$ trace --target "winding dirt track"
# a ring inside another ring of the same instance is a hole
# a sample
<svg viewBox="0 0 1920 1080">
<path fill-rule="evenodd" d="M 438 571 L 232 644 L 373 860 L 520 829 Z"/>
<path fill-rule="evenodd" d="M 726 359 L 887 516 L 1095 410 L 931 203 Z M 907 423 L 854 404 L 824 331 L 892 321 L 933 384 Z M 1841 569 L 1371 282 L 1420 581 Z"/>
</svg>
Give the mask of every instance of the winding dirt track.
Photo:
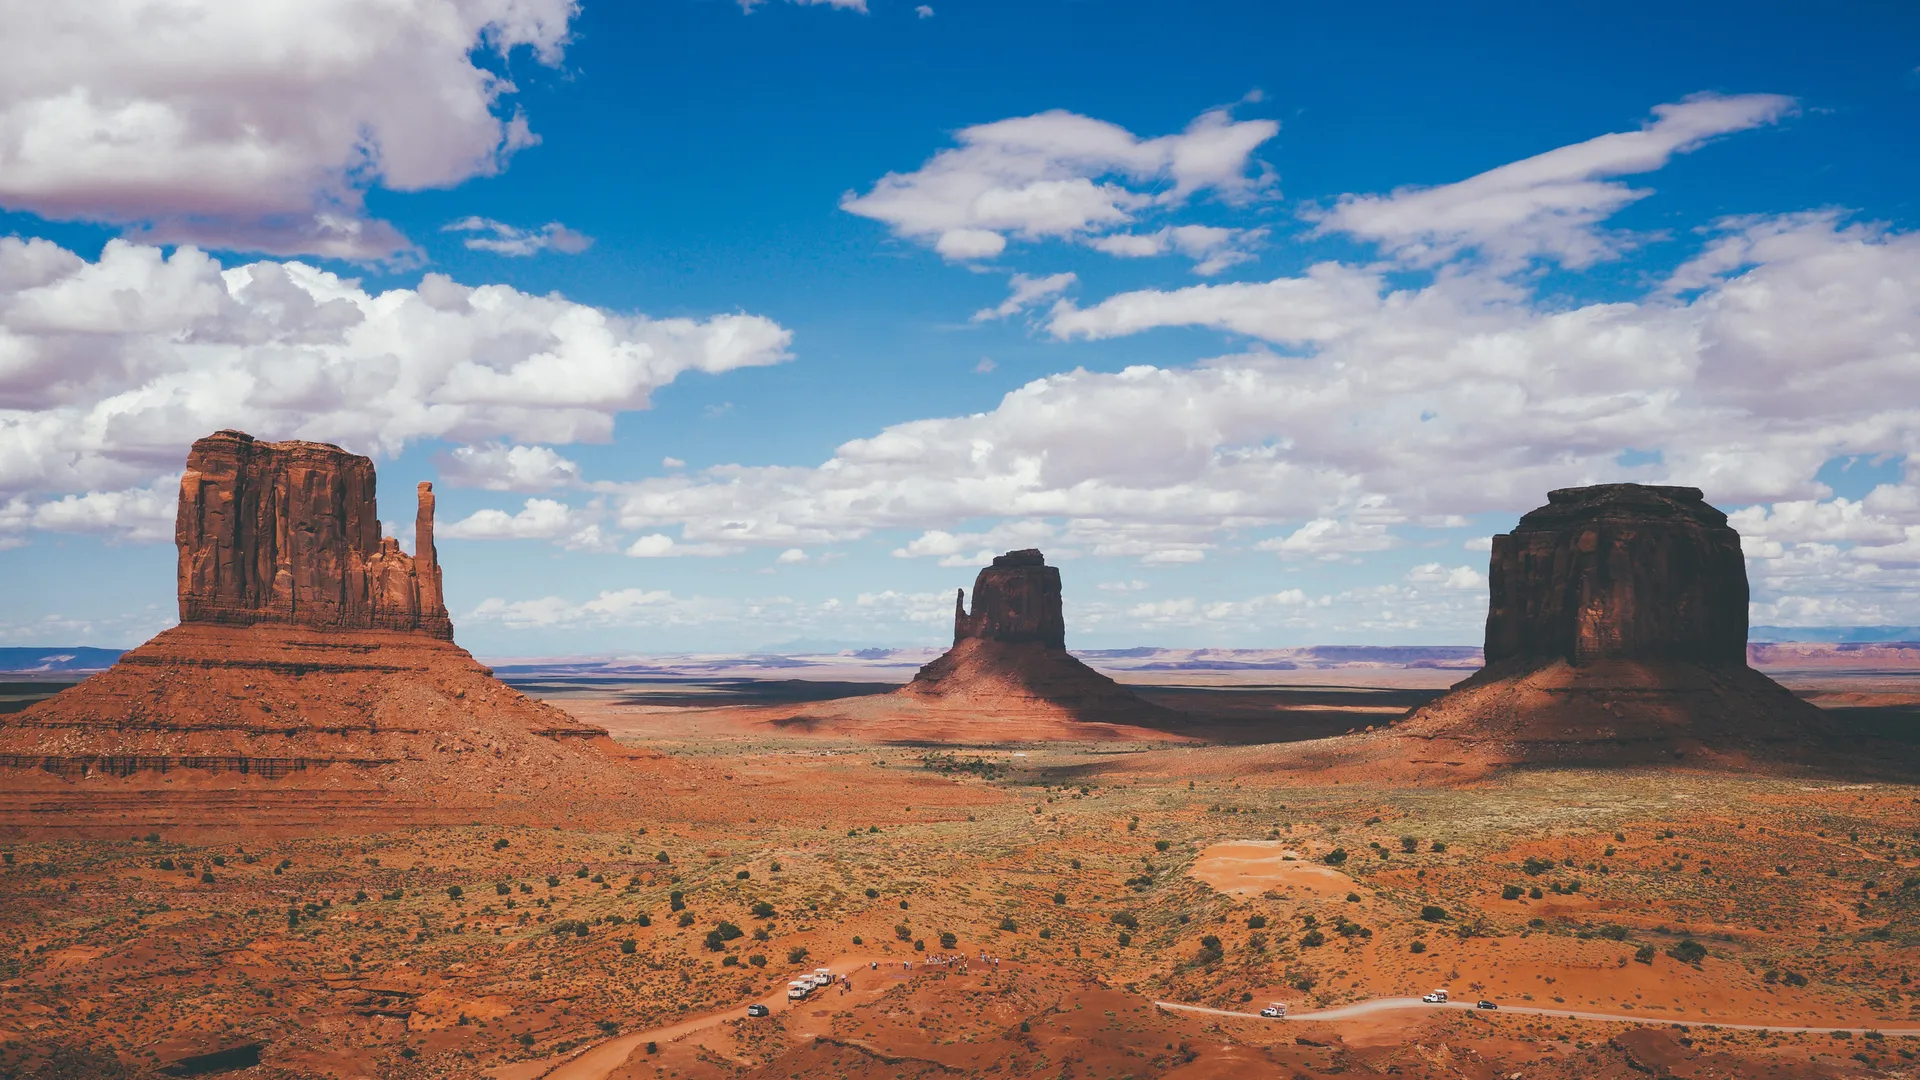
<svg viewBox="0 0 1920 1080">
<path fill-rule="evenodd" d="M 1822 1033 L 1842 1031 L 1858 1034 L 1873 1030 L 1885 1035 L 1920 1035 L 1920 1028 L 1880 1028 L 1833 1026 L 1791 1026 L 1725 1022 L 1711 1019 L 1685 1019 L 1502 1005 L 1496 1012 L 1606 1022 L 1695 1027 L 1713 1027 L 1718 1029 L 1788 1033 Z M 1336 1021 L 1390 1011 L 1448 1009 L 1480 1011 L 1467 1002 L 1427 1003 L 1416 997 L 1392 997 L 1375 999 L 1318 1011 L 1293 1013 L 1283 1019 L 1298 1021 Z M 1257 1014 L 1156 1000 L 1158 1008 L 1242 1019 L 1271 1020 Z"/>
</svg>

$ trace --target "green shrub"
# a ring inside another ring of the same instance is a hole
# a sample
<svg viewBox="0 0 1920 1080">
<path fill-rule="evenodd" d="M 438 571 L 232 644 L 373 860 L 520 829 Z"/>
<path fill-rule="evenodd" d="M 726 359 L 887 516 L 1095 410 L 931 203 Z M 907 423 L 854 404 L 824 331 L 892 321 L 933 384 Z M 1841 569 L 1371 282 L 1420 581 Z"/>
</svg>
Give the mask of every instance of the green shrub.
<svg viewBox="0 0 1920 1080">
<path fill-rule="evenodd" d="M 1442 907 L 1435 905 L 1426 905 L 1421 908 L 1420 918 L 1424 921 L 1436 923 L 1446 921 L 1449 917 L 1447 911 Z"/>
<path fill-rule="evenodd" d="M 1137 929 L 1139 924 L 1136 916 L 1131 911 L 1124 911 L 1113 914 L 1109 920 L 1114 924 L 1129 930 Z"/>
<path fill-rule="evenodd" d="M 999 924 L 999 930 L 1006 932 L 1017 932 L 1017 927 L 1015 921 L 1010 917 L 1004 917 Z"/>
<path fill-rule="evenodd" d="M 957 936 L 951 932 L 942 932 L 939 937 L 940 946 L 944 949 L 954 949 L 957 945 Z"/>
<path fill-rule="evenodd" d="M 1260 914 L 1256 914 L 1248 917 L 1246 925 L 1250 929 L 1261 929 L 1267 926 L 1267 920 L 1265 916 Z"/>
<path fill-rule="evenodd" d="M 621 953 L 630 955 L 635 953 L 637 949 L 637 943 L 635 939 L 628 938 L 621 941 L 619 946 Z"/>
<path fill-rule="evenodd" d="M 765 900 L 755 902 L 750 909 L 751 914 L 758 918 L 772 918 L 776 913 L 774 906 Z"/>
<path fill-rule="evenodd" d="M 1400 840 L 1401 849 L 1405 853 L 1415 853 L 1418 849 L 1418 840 L 1412 836 L 1403 836 Z"/>
<path fill-rule="evenodd" d="M 797 946 L 790 949 L 787 956 L 787 962 L 790 964 L 798 964 L 807 958 L 808 954 L 807 948 L 803 946 Z"/>
<path fill-rule="evenodd" d="M 1340 867 L 1348 860 L 1348 854 L 1344 848 L 1337 847 L 1323 856 L 1323 862 L 1330 866 Z"/>
<path fill-rule="evenodd" d="M 1502 900 L 1512 901 L 1520 899 L 1524 895 L 1524 891 L 1521 886 L 1509 884 L 1503 887 L 1502 894 Z"/>
<path fill-rule="evenodd" d="M 1635 953 L 1633 959 L 1637 962 L 1644 964 L 1651 964 L 1655 954 L 1655 950 L 1653 946 L 1649 945 L 1643 945 Z"/>
</svg>

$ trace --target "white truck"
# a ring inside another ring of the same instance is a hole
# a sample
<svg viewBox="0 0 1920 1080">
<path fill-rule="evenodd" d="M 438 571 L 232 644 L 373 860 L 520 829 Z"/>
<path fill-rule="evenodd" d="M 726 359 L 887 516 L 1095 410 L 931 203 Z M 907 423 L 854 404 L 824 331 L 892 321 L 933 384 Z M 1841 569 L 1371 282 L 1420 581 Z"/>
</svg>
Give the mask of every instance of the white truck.
<svg viewBox="0 0 1920 1080">
<path fill-rule="evenodd" d="M 1422 996 L 1421 1000 L 1426 1003 L 1447 1003 L 1449 1000 L 1449 991 L 1445 988 L 1438 988 L 1427 994 Z"/>
<path fill-rule="evenodd" d="M 791 1000 L 798 1000 L 806 998 L 815 988 L 811 978 L 792 980 L 788 985 L 787 997 Z"/>
<path fill-rule="evenodd" d="M 1260 1016 L 1265 1018 L 1284 1019 L 1287 1015 L 1287 1005 L 1283 1002 L 1273 1002 L 1260 1010 Z"/>
<path fill-rule="evenodd" d="M 824 988 L 832 983 L 833 976 L 829 968 L 817 968 L 810 977 L 816 987 Z"/>
</svg>

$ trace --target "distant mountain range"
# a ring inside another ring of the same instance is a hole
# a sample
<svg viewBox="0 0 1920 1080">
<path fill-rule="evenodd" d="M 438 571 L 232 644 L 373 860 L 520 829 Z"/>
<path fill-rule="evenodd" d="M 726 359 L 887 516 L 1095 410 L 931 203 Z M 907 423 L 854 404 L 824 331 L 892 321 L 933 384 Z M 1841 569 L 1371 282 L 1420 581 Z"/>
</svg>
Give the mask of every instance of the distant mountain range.
<svg viewBox="0 0 1920 1080">
<path fill-rule="evenodd" d="M 0 674 L 21 674 L 86 673 L 103 670 L 117 661 L 124 651 L 86 647 L 0 647 Z"/>
<path fill-rule="evenodd" d="M 854 677 L 863 673 L 882 680 L 899 681 L 944 652 L 939 647 L 912 647 L 699 654 L 498 659 L 493 666 L 501 677 L 699 678 Z M 1279 671 L 1377 667 L 1471 671 L 1483 664 L 1481 648 L 1470 646 L 1386 646 L 1326 645 L 1271 649 L 1182 649 L 1147 647 L 1072 651 L 1089 665 L 1108 673 L 1130 672 Z M 1780 651 L 1767 646 L 1793 644 L 1851 646 L 1920 641 L 1920 626 L 1802 628 L 1757 626 L 1750 633 L 1752 661 L 1762 666 L 1789 655 L 1802 659 L 1804 650 Z M 119 659 L 123 650 L 62 646 L 58 647 L 0 647 L 0 674 L 84 674 L 106 669 Z"/>
<path fill-rule="evenodd" d="M 1750 628 L 1749 642 L 1803 642 L 1830 643 L 1920 641 L 1920 626 L 1795 627 L 1755 626 Z"/>
</svg>

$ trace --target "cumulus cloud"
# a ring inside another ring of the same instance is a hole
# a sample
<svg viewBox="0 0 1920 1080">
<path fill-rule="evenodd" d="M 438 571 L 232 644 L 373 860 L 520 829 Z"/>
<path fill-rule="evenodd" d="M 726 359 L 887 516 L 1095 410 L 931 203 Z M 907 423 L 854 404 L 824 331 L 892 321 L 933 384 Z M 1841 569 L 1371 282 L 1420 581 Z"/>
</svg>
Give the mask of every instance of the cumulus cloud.
<svg viewBox="0 0 1920 1080">
<path fill-rule="evenodd" d="M 867 0 L 786 0 L 786 2 L 800 6 L 824 6 L 839 10 L 847 10 L 868 14 Z M 768 0 L 739 0 L 740 6 L 744 12 L 750 13 L 756 8 L 764 4 Z"/>
<path fill-rule="evenodd" d="M 496 442 L 478 446 L 460 446 L 435 458 L 441 479 L 452 486 L 480 488 L 497 491 L 543 491 L 577 484 L 580 480 L 580 466 L 549 447 L 501 444 Z"/>
<path fill-rule="evenodd" d="M 1165 227 L 1150 233 L 1117 233 L 1088 240 L 1089 246 L 1104 253 L 1121 257 L 1146 257 L 1176 252 L 1195 260 L 1194 272 L 1201 276 L 1211 276 L 1233 266 L 1256 258 L 1251 249 L 1266 239 L 1269 229 L 1241 229 L 1195 225 Z"/>
<path fill-rule="evenodd" d="M 984 413 L 911 421 L 844 444 L 820 467 L 726 467 L 618 486 L 616 512 L 627 527 L 673 528 L 701 541 L 786 546 L 831 544 L 886 527 L 918 530 L 906 555 L 972 560 L 994 547 L 962 523 L 1019 521 L 1051 525 L 1056 543 L 1101 556 L 1130 558 L 1237 543 L 1307 559 L 1351 557 L 1386 548 L 1412 522 L 1464 525 L 1461 515 L 1528 510 L 1551 488 L 1626 478 L 1698 484 L 1720 505 L 1785 504 L 1829 495 L 1812 477 L 1835 454 L 1920 454 L 1920 306 L 1920 236 L 1821 215 L 1780 222 L 1725 222 L 1746 252 L 1681 298 L 1658 286 L 1639 300 L 1571 306 L 1530 297 L 1497 277 L 1438 275 L 1426 285 L 1395 288 L 1370 273 L 1333 264 L 1275 283 L 1129 293 L 1132 316 L 1095 304 L 1101 336 L 1201 321 L 1300 350 L 1283 356 L 1258 347 L 1189 367 L 1133 366 L 1117 372 L 1072 371 L 1029 382 Z M 1890 561 L 1907 551 L 1888 525 L 1855 524 L 1853 535 L 1882 544 Z M 1873 495 L 1891 526 L 1920 525 L 1920 505 L 1894 510 L 1893 495 Z M 1631 447 L 1659 449 L 1657 465 L 1625 467 L 1619 455 Z M 1278 312 L 1272 296 L 1310 295 L 1313 304 Z M 1819 513 L 1844 518 L 1853 511 L 1835 505 Z"/>
<path fill-rule="evenodd" d="M 1077 281 L 1077 275 L 1070 271 L 1041 277 L 1033 277 L 1019 273 L 1013 275 L 1010 282 L 1010 296 L 996 307 L 983 309 L 974 313 L 971 321 L 980 322 L 1007 318 L 1058 295 Z M 985 369 L 976 366 L 976 370 L 992 371 L 992 362 L 984 359 Z"/>
<path fill-rule="evenodd" d="M 1544 256 L 1574 269 L 1617 254 L 1622 240 L 1602 233 L 1596 226 L 1620 208 L 1651 193 L 1607 178 L 1652 172 L 1664 166 L 1673 155 L 1693 151 L 1715 137 L 1775 122 L 1794 107 L 1791 98 L 1768 94 L 1725 96 L 1704 94 L 1654 108 L 1654 119 L 1638 131 L 1604 135 L 1493 169 L 1457 183 L 1429 188 L 1401 188 L 1388 195 L 1347 195 L 1316 216 L 1320 233 L 1344 233 L 1373 242 L 1413 264 L 1435 264 L 1473 248 L 1496 260 L 1509 263 Z"/>
<path fill-rule="evenodd" d="M 1225 109 L 1205 112 L 1179 134 L 1143 139 L 1114 124 L 1059 110 L 964 128 L 956 135 L 959 146 L 940 151 L 917 171 L 887 174 L 866 194 L 847 194 L 841 208 L 887 224 L 896 235 L 928 244 L 946 258 L 964 262 L 998 256 L 1011 236 L 1023 240 L 1089 238 L 1131 225 L 1143 214 L 1183 203 L 1195 194 L 1210 191 L 1228 199 L 1247 197 L 1267 184 L 1264 175 L 1249 174 L 1253 152 L 1279 130 L 1270 120 L 1235 121 Z"/>
<path fill-rule="evenodd" d="M 553 539 L 573 534 L 589 523 L 564 503 L 551 499 L 529 498 L 520 512 L 512 514 L 496 509 L 481 509 L 465 518 L 437 526 L 437 535 L 449 539 L 497 540 L 510 539 Z"/>
<path fill-rule="evenodd" d="M 372 5 L 351 0 L 262 0 L 241 4 L 194 0 L 128 0 L 118 3 L 12 4 L 0 42 L 0 206 L 56 219 L 120 223 L 157 242 L 350 259 L 382 259 L 410 246 L 391 225 L 364 216 L 364 191 L 375 185 L 400 192 L 442 187 L 497 172 L 514 152 L 538 141 L 522 112 L 507 105 L 516 85 L 497 69 L 522 55 L 548 67 L 560 64 L 577 0 L 424 0 Z"/>
<path fill-rule="evenodd" d="M 151 486 L 115 491 L 91 491 L 44 502 L 18 517 L 19 524 L 50 532 L 96 534 L 113 541 L 144 542 L 171 540 L 174 534 L 174 522 L 179 496 L 179 473 L 159 478 Z M 8 504 L 25 509 L 24 499 Z M 5 530 L 5 523 L 0 521 L 0 532 Z"/>
<path fill-rule="evenodd" d="M 178 467 L 191 440 L 223 427 L 239 427 L 265 438 L 309 438 L 339 443 L 359 452 L 394 453 L 418 439 L 436 439 L 482 446 L 453 468 L 507 470 L 499 487 L 565 474 L 570 464 L 547 450 L 487 447 L 496 440 L 545 443 L 607 440 L 618 413 L 647 407 L 651 393 L 686 371 L 718 372 L 784 360 L 790 333 L 768 319 L 736 313 L 704 320 L 626 315 L 496 285 L 469 287 L 430 273 L 414 288 L 371 293 L 352 281 L 301 263 L 264 261 L 226 268 L 192 247 L 167 255 L 156 248 L 113 240 L 93 263 L 44 240 L 0 239 L 0 496 L 124 489 Z"/>
<path fill-rule="evenodd" d="M 555 221 L 535 229 L 523 229 L 497 221 L 471 215 L 442 227 L 442 232 L 459 232 L 473 234 L 464 238 L 463 243 L 468 249 L 486 251 L 511 257 L 528 257 L 547 250 L 567 254 L 578 254 L 590 248 L 594 240 Z"/>
<path fill-rule="evenodd" d="M 1434 586 L 1449 590 L 1473 592 L 1484 592 L 1488 584 L 1487 577 L 1469 566 L 1446 567 L 1439 563 L 1433 562 L 1415 566 L 1405 574 L 1404 580 L 1413 584 Z"/>
<path fill-rule="evenodd" d="M 1383 278 L 1375 271 L 1331 262 L 1312 265 L 1304 275 L 1257 282 L 1191 286 L 1173 291 L 1150 289 L 1117 294 L 1083 310 L 1066 301 L 1056 303 L 1047 326 L 1056 339 L 1084 338 L 1094 340 L 1123 336 L 1165 326 L 1206 326 L 1288 345 L 1321 343 L 1364 329 L 1367 320 L 1379 313 L 1389 297 L 1383 296 Z"/>
</svg>

